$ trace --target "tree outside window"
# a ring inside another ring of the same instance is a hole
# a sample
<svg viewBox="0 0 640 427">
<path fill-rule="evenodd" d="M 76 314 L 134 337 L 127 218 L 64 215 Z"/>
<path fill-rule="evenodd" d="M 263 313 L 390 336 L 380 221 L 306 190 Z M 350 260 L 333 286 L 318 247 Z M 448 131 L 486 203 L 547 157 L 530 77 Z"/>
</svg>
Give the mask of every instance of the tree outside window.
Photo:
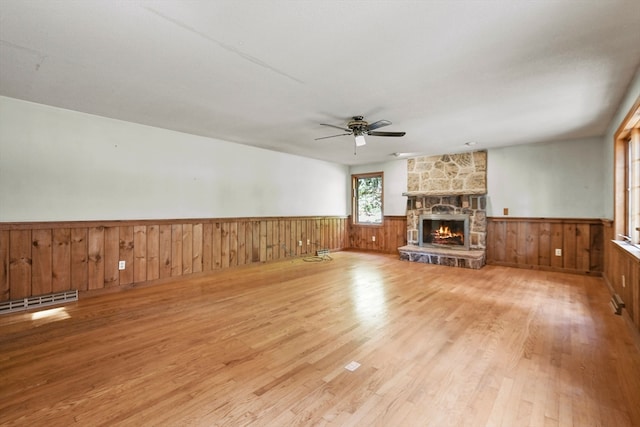
<svg viewBox="0 0 640 427">
<path fill-rule="evenodd" d="M 381 224 L 383 217 L 383 172 L 376 173 L 352 175 L 353 209 L 353 217 L 354 223 L 363 224 Z"/>
</svg>

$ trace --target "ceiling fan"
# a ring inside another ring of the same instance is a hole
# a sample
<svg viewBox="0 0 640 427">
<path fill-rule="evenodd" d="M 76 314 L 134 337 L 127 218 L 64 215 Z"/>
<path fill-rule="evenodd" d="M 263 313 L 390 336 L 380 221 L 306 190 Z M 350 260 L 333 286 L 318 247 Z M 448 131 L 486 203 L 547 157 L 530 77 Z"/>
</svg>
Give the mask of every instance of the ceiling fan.
<svg viewBox="0 0 640 427">
<path fill-rule="evenodd" d="M 351 120 L 347 123 L 346 128 L 344 127 L 323 123 L 321 125 L 327 126 L 339 129 L 345 132 L 340 134 L 317 138 L 314 140 L 318 140 L 330 138 L 347 135 L 354 135 L 356 147 L 365 145 L 366 143 L 364 135 L 391 137 L 403 137 L 407 132 L 395 132 L 375 131 L 376 129 L 393 124 L 392 122 L 387 120 L 380 120 L 370 124 L 366 121 L 365 121 L 363 116 L 353 116 Z"/>
</svg>

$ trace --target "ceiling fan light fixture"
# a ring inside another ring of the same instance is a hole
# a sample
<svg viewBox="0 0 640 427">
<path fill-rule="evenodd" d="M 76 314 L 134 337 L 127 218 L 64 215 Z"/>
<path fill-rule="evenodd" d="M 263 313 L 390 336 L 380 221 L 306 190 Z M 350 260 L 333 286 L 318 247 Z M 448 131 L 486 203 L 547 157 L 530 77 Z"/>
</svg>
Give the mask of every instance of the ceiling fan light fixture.
<svg viewBox="0 0 640 427">
<path fill-rule="evenodd" d="M 364 136 L 365 135 L 359 134 L 357 135 L 355 135 L 355 145 L 359 147 L 365 145 L 366 143 Z"/>
</svg>

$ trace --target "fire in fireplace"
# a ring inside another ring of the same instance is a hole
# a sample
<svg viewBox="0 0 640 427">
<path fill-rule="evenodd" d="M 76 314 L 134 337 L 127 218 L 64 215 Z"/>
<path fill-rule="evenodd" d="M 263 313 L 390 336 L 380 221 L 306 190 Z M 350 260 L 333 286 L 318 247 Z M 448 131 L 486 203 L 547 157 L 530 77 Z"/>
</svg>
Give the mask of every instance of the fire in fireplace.
<svg viewBox="0 0 640 427">
<path fill-rule="evenodd" d="M 448 247 L 454 249 L 469 249 L 469 215 L 435 214 L 429 215 L 425 214 L 420 216 L 419 221 L 419 246 L 429 246 Z"/>
</svg>

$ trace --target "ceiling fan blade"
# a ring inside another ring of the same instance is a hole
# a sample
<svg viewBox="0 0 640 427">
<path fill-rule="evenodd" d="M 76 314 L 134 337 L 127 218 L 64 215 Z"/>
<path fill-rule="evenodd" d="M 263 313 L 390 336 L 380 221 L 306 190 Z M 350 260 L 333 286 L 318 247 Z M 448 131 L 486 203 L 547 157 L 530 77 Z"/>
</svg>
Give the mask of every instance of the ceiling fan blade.
<svg viewBox="0 0 640 427">
<path fill-rule="evenodd" d="M 344 127 L 337 126 L 330 124 L 321 123 L 321 125 L 327 126 L 342 130 L 346 132 L 351 132 L 351 130 L 347 128 L 342 128 Z"/>
<path fill-rule="evenodd" d="M 394 132 L 374 131 L 370 131 L 366 134 L 373 136 L 394 137 L 400 137 L 404 136 L 407 132 Z"/>
<path fill-rule="evenodd" d="M 387 126 L 392 124 L 393 123 L 387 120 L 380 120 L 378 121 L 377 121 L 368 125 L 368 130 L 374 130 L 384 126 Z"/>
<path fill-rule="evenodd" d="M 351 135 L 351 133 L 342 133 L 344 134 L 340 134 L 329 136 L 317 138 L 315 138 L 315 140 L 319 140 L 331 138 L 338 137 L 338 136 Z"/>
</svg>

